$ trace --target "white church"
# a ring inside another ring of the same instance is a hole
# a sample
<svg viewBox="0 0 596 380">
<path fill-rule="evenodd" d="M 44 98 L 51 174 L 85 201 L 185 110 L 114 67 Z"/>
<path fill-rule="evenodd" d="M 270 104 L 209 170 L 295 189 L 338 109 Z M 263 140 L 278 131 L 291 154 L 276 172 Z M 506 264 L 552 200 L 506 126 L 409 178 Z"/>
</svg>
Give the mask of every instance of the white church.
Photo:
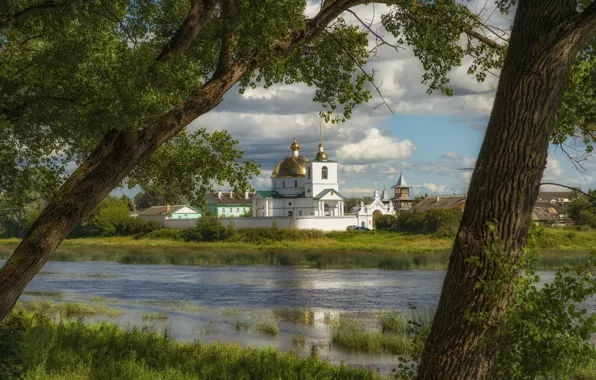
<svg viewBox="0 0 596 380">
<path fill-rule="evenodd" d="M 394 203 L 384 189 L 381 195 L 375 190 L 372 203 L 367 205 L 361 204 L 351 209 L 349 213 L 345 213 L 345 198 L 339 190 L 338 161 L 329 160 L 321 139 L 318 151 L 312 161 L 299 154 L 299 142 L 295 137 L 290 147 L 292 154 L 279 161 L 273 170 L 271 177 L 271 190 L 257 191 L 253 197 L 252 218 L 237 218 L 231 222 L 238 228 L 255 227 L 271 227 L 273 223 L 280 228 L 319 229 L 324 231 L 345 230 L 349 226 L 359 226 L 373 229 L 375 217 L 395 213 Z"/>
</svg>

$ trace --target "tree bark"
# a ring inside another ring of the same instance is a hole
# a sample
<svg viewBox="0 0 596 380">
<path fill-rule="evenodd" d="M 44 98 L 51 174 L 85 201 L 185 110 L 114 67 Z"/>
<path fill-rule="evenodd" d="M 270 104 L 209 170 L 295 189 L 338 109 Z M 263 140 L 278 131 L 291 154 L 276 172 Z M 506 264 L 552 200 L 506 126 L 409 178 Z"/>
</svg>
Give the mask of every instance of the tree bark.
<svg viewBox="0 0 596 380">
<path fill-rule="evenodd" d="M 134 130 L 112 131 L 106 134 L 96 149 L 87 159 L 68 179 L 51 200 L 33 224 L 27 234 L 0 271 L 0 322 L 9 314 L 21 293 L 29 282 L 42 267 L 64 239 L 123 179 L 134 167 L 148 157 L 162 144 L 174 136 L 192 121 L 215 107 L 221 100 L 226 91 L 251 69 L 249 62 L 239 62 L 233 67 L 214 78 L 193 94 L 184 102 L 174 108 L 163 117 L 149 130 Z"/>
<path fill-rule="evenodd" d="M 589 37 L 578 28 L 575 1 L 547 0 L 520 0 L 515 18 L 508 51 L 501 74 L 492 112 L 470 186 L 462 221 L 452 252 L 438 308 L 429 337 L 424 348 L 418 373 L 419 379 L 484 379 L 489 376 L 494 360 L 495 348 L 488 340 L 503 318 L 508 305 L 512 302 L 512 284 L 495 288 L 499 293 L 490 297 L 482 287 L 476 287 L 479 278 L 490 279 L 500 275 L 499 265 L 491 265 L 484 250 L 495 241 L 486 223 L 495 221 L 503 246 L 502 254 L 517 259 L 527 233 L 533 207 L 539 193 L 540 183 L 547 161 L 549 138 L 554 126 L 556 114 L 567 86 L 572 60 Z M 477 257 L 484 264 L 481 268 L 465 259 Z M 469 315 L 485 315 L 486 319 L 473 319 Z"/>
</svg>

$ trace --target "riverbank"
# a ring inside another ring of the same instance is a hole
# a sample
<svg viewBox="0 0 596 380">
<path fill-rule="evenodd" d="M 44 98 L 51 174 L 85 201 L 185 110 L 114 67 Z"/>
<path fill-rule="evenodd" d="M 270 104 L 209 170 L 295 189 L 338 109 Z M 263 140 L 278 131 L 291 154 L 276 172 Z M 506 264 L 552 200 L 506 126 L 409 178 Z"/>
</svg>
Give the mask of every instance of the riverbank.
<svg viewBox="0 0 596 380">
<path fill-rule="evenodd" d="M 302 266 L 316 268 L 374 268 L 399 270 L 418 269 L 440 270 L 446 268 L 453 239 L 436 237 L 431 235 L 413 234 L 373 231 L 330 232 L 320 239 L 247 242 L 185 242 L 169 240 L 136 239 L 132 237 L 66 239 L 51 259 L 57 261 L 108 261 L 132 264 L 218 265 L 275 265 Z M 592 231 L 580 231 L 556 229 L 544 229 L 537 235 L 538 259 L 536 265 L 537 269 L 553 269 L 580 264 L 587 260 L 591 251 L 596 250 L 596 233 Z M 18 239 L 0 240 L 0 259 L 7 259 L 19 243 Z"/>
</svg>

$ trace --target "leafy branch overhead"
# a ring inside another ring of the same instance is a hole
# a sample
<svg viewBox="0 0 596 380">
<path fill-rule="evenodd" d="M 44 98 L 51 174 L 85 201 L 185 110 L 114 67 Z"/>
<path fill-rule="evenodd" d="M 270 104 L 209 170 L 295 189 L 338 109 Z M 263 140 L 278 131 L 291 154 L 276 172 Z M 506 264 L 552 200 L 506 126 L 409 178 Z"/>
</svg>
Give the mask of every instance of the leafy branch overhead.
<svg viewBox="0 0 596 380">
<path fill-rule="evenodd" d="M 222 100 L 222 94 L 239 82 L 241 92 L 250 86 L 301 83 L 315 87 L 314 100 L 322 105 L 321 113 L 327 120 L 340 121 L 350 118 L 354 107 L 371 99 L 369 81 L 382 96 L 382 89 L 375 83 L 374 72 L 366 72 L 366 63 L 376 51 L 370 48 L 373 28 L 358 17 L 347 20 L 355 6 L 372 3 L 364 0 L 327 0 L 313 18 L 305 18 L 305 0 L 161 0 L 0 0 L 0 126 L 6 147 L 0 156 L 4 169 L 0 174 L 0 190 L 17 192 L 35 181 L 44 189 L 56 188 L 65 178 L 66 169 L 74 162 L 82 163 L 109 131 L 130 130 L 131 142 L 140 147 L 139 156 L 149 157 L 154 150 Z M 449 95 L 454 94 L 449 82 L 449 72 L 471 56 L 468 72 L 481 81 L 501 67 L 509 33 L 490 25 L 485 12 L 475 13 L 461 1 L 428 1 L 380 0 L 373 3 L 389 5 L 388 10 L 378 20 L 393 37 L 392 46 L 410 47 L 424 67 L 422 81 L 427 84 L 429 93 L 437 90 Z M 571 89 L 561 119 L 566 120 L 553 138 L 563 142 L 566 136 L 579 134 L 588 141 L 593 141 L 593 127 L 585 128 L 592 122 L 580 123 L 573 116 L 590 106 L 595 96 L 584 96 L 586 70 L 578 67 L 576 86 Z M 241 187 L 254 172 L 236 167 L 237 172 L 227 171 L 227 181 Z M 149 185 L 152 180 L 139 178 L 148 171 L 134 170 L 135 176 L 124 181 L 128 184 Z M 204 153 L 200 144 L 187 146 L 195 155 Z M 203 183 L 222 179 L 207 178 L 201 173 Z M 389 43 L 375 35 L 380 44 Z"/>
</svg>

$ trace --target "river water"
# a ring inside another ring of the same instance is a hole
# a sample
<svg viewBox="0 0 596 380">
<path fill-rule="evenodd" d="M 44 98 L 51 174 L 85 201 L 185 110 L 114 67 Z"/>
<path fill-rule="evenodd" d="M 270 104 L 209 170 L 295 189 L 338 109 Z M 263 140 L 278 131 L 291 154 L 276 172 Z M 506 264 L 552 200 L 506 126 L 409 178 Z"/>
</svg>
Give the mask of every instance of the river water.
<svg viewBox="0 0 596 380">
<path fill-rule="evenodd" d="M 343 361 L 350 365 L 367 366 L 388 374 L 398 360 L 393 355 L 379 354 L 371 355 L 354 353 L 335 347 L 331 342 L 332 327 L 328 319 L 343 315 L 374 324 L 379 310 L 394 310 L 408 313 L 413 308 L 422 311 L 432 310 L 437 306 L 445 271 L 396 271 L 369 269 L 314 269 L 272 266 L 235 266 L 213 267 L 159 265 L 132 265 L 104 262 L 48 262 L 28 286 L 26 291 L 59 291 L 63 293 L 55 302 L 74 301 L 92 303 L 95 297 L 104 297 L 109 307 L 122 310 L 124 314 L 115 318 L 99 315 L 84 318 L 91 321 L 110 321 L 124 327 L 149 325 L 159 330 L 167 327 L 179 339 L 205 342 L 226 341 L 257 347 L 273 346 L 283 350 L 293 350 L 300 356 L 309 355 L 312 344 L 317 346 L 321 357 L 336 363 Z M 310 325 L 280 320 L 274 312 L 284 308 L 307 308 L 315 311 L 315 323 Z M 250 329 L 236 329 L 235 322 L 255 324 L 275 319 L 280 331 L 275 337 Z M 143 320 L 142 313 L 168 313 L 167 320 Z M 302 334 L 306 339 L 306 345 L 294 345 L 291 338 L 296 334 Z M 550 281 L 554 272 L 540 272 L 541 279 Z M 21 300 L 30 300 L 34 297 L 23 295 Z M 588 308 L 595 309 L 592 301 Z"/>
</svg>

